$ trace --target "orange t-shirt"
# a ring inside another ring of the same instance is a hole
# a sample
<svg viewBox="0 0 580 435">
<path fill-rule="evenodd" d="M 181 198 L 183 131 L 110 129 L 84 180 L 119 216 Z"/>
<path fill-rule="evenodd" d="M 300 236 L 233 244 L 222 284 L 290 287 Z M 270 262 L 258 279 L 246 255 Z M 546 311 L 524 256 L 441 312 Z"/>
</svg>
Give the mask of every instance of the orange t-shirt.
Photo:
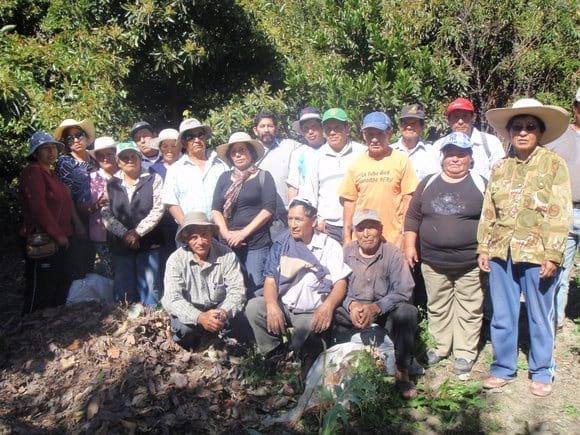
<svg viewBox="0 0 580 435">
<path fill-rule="evenodd" d="M 403 212 L 400 208 L 401 201 L 404 195 L 409 195 L 414 192 L 418 183 L 414 169 L 409 158 L 397 150 L 392 150 L 390 155 L 378 160 L 373 159 L 366 154 L 356 159 L 348 169 L 337 194 L 347 200 L 355 201 L 355 210 L 366 209 L 373 209 L 379 213 L 383 226 L 383 237 L 388 241 L 394 243 L 401 232 L 404 219 Z"/>
</svg>

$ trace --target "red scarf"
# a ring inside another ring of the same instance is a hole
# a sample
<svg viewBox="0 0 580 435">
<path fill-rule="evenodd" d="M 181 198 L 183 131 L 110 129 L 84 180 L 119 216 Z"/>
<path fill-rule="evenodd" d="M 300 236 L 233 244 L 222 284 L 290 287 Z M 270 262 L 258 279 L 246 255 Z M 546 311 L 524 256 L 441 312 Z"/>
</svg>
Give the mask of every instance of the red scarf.
<svg viewBox="0 0 580 435">
<path fill-rule="evenodd" d="M 237 202 L 243 183 L 252 175 L 259 171 L 255 166 L 252 166 L 244 171 L 234 168 L 231 176 L 232 184 L 228 189 L 225 194 L 225 201 L 223 210 L 223 214 L 226 220 L 229 220 L 231 217 L 233 206 Z"/>
</svg>

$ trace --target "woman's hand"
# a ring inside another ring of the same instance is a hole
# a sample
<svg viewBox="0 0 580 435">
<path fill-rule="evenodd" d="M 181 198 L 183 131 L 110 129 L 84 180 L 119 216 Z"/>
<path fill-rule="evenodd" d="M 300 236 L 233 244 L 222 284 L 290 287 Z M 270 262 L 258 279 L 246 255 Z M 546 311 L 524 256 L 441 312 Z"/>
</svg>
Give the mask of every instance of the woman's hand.
<svg viewBox="0 0 580 435">
<path fill-rule="evenodd" d="M 227 240 L 229 246 L 233 248 L 242 245 L 242 244 L 247 237 L 246 231 L 244 230 L 235 230 L 233 231 L 229 231 L 229 236 Z"/>
<path fill-rule="evenodd" d="M 486 272 L 490 272 L 489 260 L 489 256 L 486 254 L 479 254 L 477 259 L 479 267 L 482 271 Z"/>
<path fill-rule="evenodd" d="M 558 267 L 555 263 L 549 260 L 543 260 L 541 265 L 540 272 L 540 279 L 544 279 L 553 277 L 556 274 Z"/>
<path fill-rule="evenodd" d="M 415 246 L 410 246 L 408 245 L 404 247 L 404 256 L 406 261 L 411 268 L 412 268 L 418 263 L 419 259 L 417 250 Z"/>
</svg>

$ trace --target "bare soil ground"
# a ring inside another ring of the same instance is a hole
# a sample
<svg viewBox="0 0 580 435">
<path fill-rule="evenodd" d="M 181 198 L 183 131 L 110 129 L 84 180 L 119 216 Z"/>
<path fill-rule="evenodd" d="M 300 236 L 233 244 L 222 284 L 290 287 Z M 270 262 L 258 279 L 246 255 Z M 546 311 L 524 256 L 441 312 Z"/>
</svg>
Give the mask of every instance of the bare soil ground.
<svg viewBox="0 0 580 435">
<path fill-rule="evenodd" d="M 0 256 L 0 433 L 248 433 L 265 432 L 288 433 L 317 431 L 319 422 L 316 415 L 299 428 L 292 430 L 282 427 L 263 429 L 261 424 L 265 417 L 291 408 L 299 398 L 302 386 L 298 378 L 299 366 L 290 360 L 285 369 L 274 378 L 257 372 L 260 367 L 252 353 L 238 357 L 239 348 L 212 347 L 201 352 L 187 352 L 171 343 L 168 319 L 163 312 L 147 310 L 135 317 L 124 307 L 102 307 L 94 303 L 48 310 L 21 319 L 18 315 L 21 303 L 22 265 L 14 249 L 5 246 Z M 534 398 L 528 390 L 526 357 L 521 353 L 517 380 L 502 390 L 480 393 L 483 405 L 478 410 L 461 410 L 456 423 L 442 420 L 436 415 L 408 410 L 401 414 L 409 421 L 404 432 L 435 433 L 500 433 L 533 434 L 539 433 L 580 434 L 580 326 L 578 319 L 580 300 L 578 289 L 575 285 L 571 290 L 569 313 L 576 321 L 569 320 L 557 337 L 556 356 L 558 367 L 554 393 L 546 399 Z M 446 380 L 454 382 L 458 379 L 452 372 L 452 361 L 446 361 L 427 371 L 426 375 L 418 379 L 418 384 L 425 398 L 440 389 Z M 491 359 L 491 347 L 487 343 L 471 375 L 471 381 L 483 379 L 487 373 Z M 464 411 L 476 418 L 467 426 L 459 420 Z M 361 432 L 353 420 L 349 431 Z M 385 422 L 385 433 L 392 433 L 392 426 Z"/>
</svg>

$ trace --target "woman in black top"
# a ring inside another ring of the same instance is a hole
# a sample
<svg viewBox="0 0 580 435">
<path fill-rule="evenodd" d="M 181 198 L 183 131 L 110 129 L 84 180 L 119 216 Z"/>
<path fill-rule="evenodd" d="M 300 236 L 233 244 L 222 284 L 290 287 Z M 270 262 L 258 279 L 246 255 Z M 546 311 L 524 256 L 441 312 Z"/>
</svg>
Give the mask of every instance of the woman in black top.
<svg viewBox="0 0 580 435">
<path fill-rule="evenodd" d="M 257 168 L 254 164 L 264 155 L 264 147 L 259 141 L 253 140 L 247 133 L 239 132 L 231 135 L 229 142 L 218 147 L 216 151 L 221 159 L 233 165 L 233 169 L 221 175 L 216 185 L 212 207 L 212 216 L 219 229 L 220 237 L 235 252 L 242 263 L 247 283 L 248 297 L 252 297 L 257 289 L 261 288 L 264 280 L 263 272 L 265 263 L 271 244 L 269 226 L 276 207 L 276 192 L 273 178 L 268 172 Z"/>
<path fill-rule="evenodd" d="M 444 172 L 425 177 L 416 189 L 405 220 L 405 258 L 412 268 L 419 260 L 417 244 L 419 238 L 422 264 L 421 269 L 425 281 L 430 332 L 436 342 L 436 347 L 428 351 L 428 363 L 433 364 L 453 353 L 455 360 L 454 372 L 459 375 L 469 373 L 476 358 L 482 319 L 483 294 L 477 262 L 477 228 L 482 208 L 485 180 L 479 175 L 469 171 L 472 161 L 472 144 L 465 134 L 456 132 L 447 136 L 441 149 L 443 156 L 442 167 Z"/>
</svg>

